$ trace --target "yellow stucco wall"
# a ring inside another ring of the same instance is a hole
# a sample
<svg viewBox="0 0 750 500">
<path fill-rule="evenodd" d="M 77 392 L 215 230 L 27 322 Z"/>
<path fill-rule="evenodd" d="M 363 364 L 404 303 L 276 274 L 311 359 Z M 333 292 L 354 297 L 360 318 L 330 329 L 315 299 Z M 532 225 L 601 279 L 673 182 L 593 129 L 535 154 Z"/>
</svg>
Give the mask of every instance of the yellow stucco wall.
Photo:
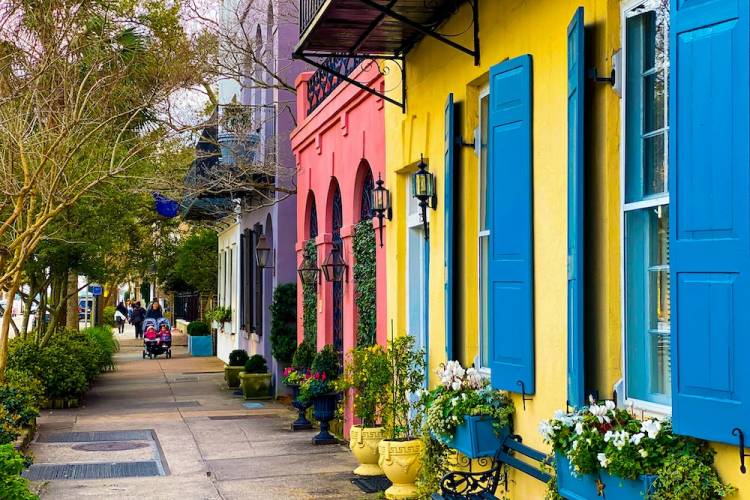
<svg viewBox="0 0 750 500">
<path fill-rule="evenodd" d="M 516 408 L 515 429 L 532 448 L 545 449 L 537 430 L 539 422 L 566 405 L 566 346 L 567 76 L 567 26 L 579 4 L 585 7 L 588 51 L 587 67 L 596 66 L 600 74 L 608 74 L 612 66 L 612 54 L 621 47 L 620 0 L 493 0 L 480 2 L 481 66 L 474 66 L 472 58 L 432 39 L 423 39 L 407 57 L 407 113 L 392 105 L 386 105 L 386 181 L 393 194 L 394 218 L 387 226 L 389 335 L 392 322 L 396 336 L 407 332 L 406 201 L 409 194 L 408 174 L 423 153 L 438 181 L 439 209 L 430 212 L 430 274 L 429 357 L 431 374 L 445 358 L 443 173 L 444 169 L 444 104 L 450 91 L 460 106 L 458 113 L 464 140 L 471 143 L 478 120 L 478 90 L 487 83 L 489 67 L 507 58 L 531 54 L 533 61 L 533 118 L 535 325 L 537 393 L 523 411 L 520 396 L 513 395 Z M 620 203 L 620 99 L 608 85 L 592 86 L 587 112 L 587 235 L 587 330 L 591 334 L 586 368 L 602 395 L 611 394 L 613 386 L 621 377 Z M 462 262 L 456 271 L 460 326 L 456 334 L 460 341 L 454 350 L 464 365 L 471 364 L 478 351 L 478 275 L 477 271 L 478 191 L 478 161 L 472 149 L 463 147 L 458 166 L 461 190 L 456 214 L 460 245 L 456 250 Z M 742 488 L 739 499 L 750 500 L 750 482 L 739 471 L 736 447 L 717 446 L 719 468 L 723 478 Z M 545 487 L 516 471 L 511 476 L 511 499 L 543 499 Z M 465 33 L 453 40 L 471 46 L 471 10 L 465 5 L 439 30 L 444 33 Z M 386 86 L 395 98 L 400 96 L 400 72 L 394 68 L 387 77 Z"/>
</svg>

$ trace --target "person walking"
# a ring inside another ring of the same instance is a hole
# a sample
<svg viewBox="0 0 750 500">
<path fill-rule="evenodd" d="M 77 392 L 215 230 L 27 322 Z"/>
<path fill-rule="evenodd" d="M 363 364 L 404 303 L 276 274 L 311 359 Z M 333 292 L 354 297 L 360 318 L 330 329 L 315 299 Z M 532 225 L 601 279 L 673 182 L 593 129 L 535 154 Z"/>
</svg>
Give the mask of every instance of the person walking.
<svg viewBox="0 0 750 500">
<path fill-rule="evenodd" d="M 146 311 L 141 306 L 140 302 L 138 300 L 134 305 L 131 317 L 131 322 L 135 327 L 135 338 L 137 339 L 143 337 L 143 323 L 146 317 Z"/>
<path fill-rule="evenodd" d="M 114 319 L 118 330 L 118 334 L 122 334 L 124 331 L 124 326 L 128 316 L 128 311 L 126 307 L 121 300 L 116 307 L 114 315 Z"/>
<path fill-rule="evenodd" d="M 163 317 L 163 312 L 158 300 L 158 299 L 154 298 L 152 302 L 145 317 L 148 318 L 159 319 Z"/>
</svg>

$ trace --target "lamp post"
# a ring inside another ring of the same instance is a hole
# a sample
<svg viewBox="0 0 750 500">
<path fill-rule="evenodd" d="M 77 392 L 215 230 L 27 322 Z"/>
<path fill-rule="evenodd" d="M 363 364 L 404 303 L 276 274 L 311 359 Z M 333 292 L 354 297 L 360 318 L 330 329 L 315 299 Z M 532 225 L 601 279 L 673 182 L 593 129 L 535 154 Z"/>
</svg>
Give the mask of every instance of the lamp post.
<svg viewBox="0 0 750 500">
<path fill-rule="evenodd" d="M 380 247 L 383 247 L 383 226 L 384 218 L 391 220 L 392 218 L 392 211 L 390 194 L 389 190 L 384 187 L 384 182 L 379 174 L 378 180 L 376 182 L 376 186 L 371 193 L 371 204 L 372 210 L 379 221 Z"/>
<path fill-rule="evenodd" d="M 425 239 L 429 240 L 429 228 L 427 218 L 427 208 L 436 209 L 437 205 L 436 184 L 434 175 L 427 170 L 427 165 L 421 156 L 420 161 L 417 166 L 418 170 L 412 177 L 412 196 L 416 198 L 419 202 L 422 214 L 422 218 L 424 229 Z"/>
<path fill-rule="evenodd" d="M 323 262 L 322 269 L 327 282 L 341 282 L 345 278 L 348 283 L 348 266 L 341 256 L 341 252 L 338 245 L 334 244 L 329 254 Z"/>
</svg>

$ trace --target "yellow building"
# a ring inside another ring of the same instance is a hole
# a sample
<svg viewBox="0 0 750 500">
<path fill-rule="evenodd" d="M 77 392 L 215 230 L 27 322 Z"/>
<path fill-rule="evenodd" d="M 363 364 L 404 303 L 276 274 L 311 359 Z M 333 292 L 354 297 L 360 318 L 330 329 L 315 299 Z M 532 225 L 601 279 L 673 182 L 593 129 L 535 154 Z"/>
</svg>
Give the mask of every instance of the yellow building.
<svg viewBox="0 0 750 500">
<path fill-rule="evenodd" d="M 717 451 L 717 467 L 723 480 L 739 487 L 738 499 L 750 500 L 750 476 L 741 472 L 739 436 L 750 432 L 750 372 L 741 363 L 750 346 L 750 168 L 750 46 L 750 3 L 736 0 L 405 0 L 387 3 L 371 0 L 304 0 L 301 4 L 301 36 L 295 55 L 308 61 L 330 54 L 383 59 L 386 82 L 378 91 L 386 104 L 386 182 L 393 199 L 393 219 L 387 223 L 388 324 L 397 335 L 410 334 L 426 349 L 430 374 L 449 358 L 486 370 L 495 387 L 510 391 L 515 406 L 514 429 L 528 446 L 548 452 L 537 427 L 557 410 L 584 405 L 589 395 L 618 402 L 646 415 L 671 416 L 676 432 L 710 440 Z M 539 481 L 512 469 L 508 495 L 516 500 L 544 498 L 545 486 Z M 418 169 L 434 175 L 436 196 L 417 201 L 411 179 Z"/>
</svg>

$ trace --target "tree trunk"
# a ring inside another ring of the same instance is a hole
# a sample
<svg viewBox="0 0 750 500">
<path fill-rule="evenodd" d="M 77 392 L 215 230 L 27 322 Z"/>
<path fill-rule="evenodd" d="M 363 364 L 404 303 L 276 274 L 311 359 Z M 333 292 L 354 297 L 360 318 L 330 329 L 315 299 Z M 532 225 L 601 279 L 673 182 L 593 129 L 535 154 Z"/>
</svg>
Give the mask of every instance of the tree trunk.
<svg viewBox="0 0 750 500">
<path fill-rule="evenodd" d="M 78 275 L 72 271 L 68 271 L 68 301 L 67 312 L 65 320 L 65 328 L 72 330 L 78 330 L 78 293 L 73 293 L 74 290 L 78 290 Z"/>
<path fill-rule="evenodd" d="M 12 318 L 12 305 L 21 282 L 22 276 L 22 271 L 17 271 L 11 285 L 8 290 L 9 304 L 11 306 L 6 308 L 2 318 L 2 323 L 0 326 L 0 383 L 5 380 L 5 372 L 7 367 L 8 357 L 8 341 L 10 325 Z"/>
<path fill-rule="evenodd" d="M 28 334 L 28 327 L 30 319 L 31 308 L 33 304 L 34 300 L 34 291 L 30 286 L 29 294 L 23 302 L 24 308 L 22 322 L 20 332 L 21 330 L 21 337 L 25 339 Z"/>
</svg>

